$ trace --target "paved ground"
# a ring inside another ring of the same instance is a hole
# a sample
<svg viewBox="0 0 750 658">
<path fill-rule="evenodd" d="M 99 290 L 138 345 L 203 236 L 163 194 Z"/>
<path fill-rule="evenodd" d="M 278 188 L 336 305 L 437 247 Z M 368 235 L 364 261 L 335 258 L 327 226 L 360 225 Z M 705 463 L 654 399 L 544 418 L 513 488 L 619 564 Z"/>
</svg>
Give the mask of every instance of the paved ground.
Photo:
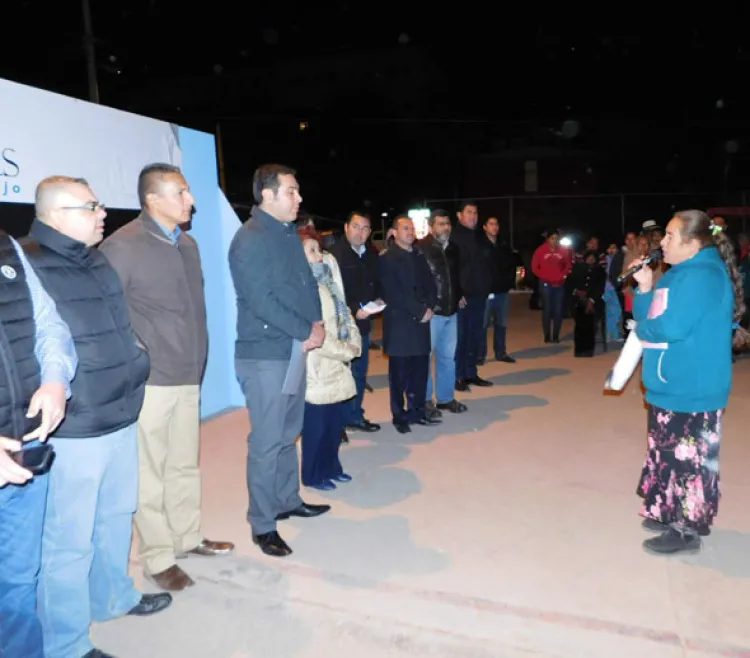
<svg viewBox="0 0 750 658">
<path fill-rule="evenodd" d="M 121 658 L 151 657 L 272 658 L 360 658 L 421 656 L 445 658 L 567 657 L 572 658 L 669 658 L 750 657 L 750 445 L 748 441 L 750 360 L 736 365 L 734 393 L 727 419 L 722 457 L 723 498 L 716 527 L 697 556 L 665 559 L 644 554 L 634 491 L 645 447 L 645 413 L 637 381 L 618 397 L 602 395 L 603 382 L 616 353 L 587 360 L 573 359 L 570 343 L 540 348 L 539 315 L 526 310 L 526 297 L 515 298 L 509 343 L 519 362 L 515 365 L 490 363 L 481 370 L 496 386 L 460 396 L 469 406 L 469 413 L 448 418 L 438 429 L 419 428 L 407 436 L 398 435 L 388 423 L 386 361 L 375 351 L 370 380 L 376 392 L 365 397 L 370 419 L 385 423 L 382 432 L 371 436 L 353 435 L 351 445 L 342 450 L 342 462 L 355 481 L 329 494 L 302 492 L 307 501 L 332 503 L 332 513 L 318 519 L 282 522 L 279 530 L 295 551 L 284 560 L 265 557 L 252 545 L 245 515 L 246 412 L 236 411 L 209 422 L 203 427 L 204 526 L 207 537 L 236 541 L 237 555 L 222 559 L 189 558 L 183 565 L 197 581 L 197 586 L 177 596 L 171 609 L 153 618 L 120 620 L 95 627 L 93 637 L 97 645 Z M 132 572 L 146 590 L 137 562 Z"/>
</svg>

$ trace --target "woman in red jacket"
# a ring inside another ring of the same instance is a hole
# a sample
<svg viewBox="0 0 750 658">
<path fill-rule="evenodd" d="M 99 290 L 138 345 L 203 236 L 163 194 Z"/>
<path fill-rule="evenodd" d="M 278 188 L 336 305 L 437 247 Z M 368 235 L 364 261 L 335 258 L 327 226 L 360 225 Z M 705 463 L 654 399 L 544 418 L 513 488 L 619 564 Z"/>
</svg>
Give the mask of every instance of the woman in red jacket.
<svg viewBox="0 0 750 658">
<path fill-rule="evenodd" d="M 562 324 L 565 300 L 565 281 L 571 271 L 572 267 L 569 250 L 559 244 L 559 231 L 551 230 L 546 235 L 546 241 L 535 251 L 532 261 L 532 271 L 539 280 L 542 288 L 543 312 L 543 327 L 545 343 L 558 343 Z"/>
</svg>

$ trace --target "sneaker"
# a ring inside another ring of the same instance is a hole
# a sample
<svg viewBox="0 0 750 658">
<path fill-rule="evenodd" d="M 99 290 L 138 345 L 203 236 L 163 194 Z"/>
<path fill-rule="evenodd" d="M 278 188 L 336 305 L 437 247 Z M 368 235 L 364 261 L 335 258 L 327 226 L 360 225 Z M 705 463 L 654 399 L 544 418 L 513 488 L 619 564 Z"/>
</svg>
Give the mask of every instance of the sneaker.
<svg viewBox="0 0 750 658">
<path fill-rule="evenodd" d="M 665 532 L 670 528 L 669 524 L 663 523 L 650 518 L 645 518 L 641 525 L 643 529 L 650 532 L 661 533 Z M 706 536 L 710 535 L 710 527 L 706 526 L 702 526 L 694 529 L 694 531 L 700 536 Z"/>
</svg>

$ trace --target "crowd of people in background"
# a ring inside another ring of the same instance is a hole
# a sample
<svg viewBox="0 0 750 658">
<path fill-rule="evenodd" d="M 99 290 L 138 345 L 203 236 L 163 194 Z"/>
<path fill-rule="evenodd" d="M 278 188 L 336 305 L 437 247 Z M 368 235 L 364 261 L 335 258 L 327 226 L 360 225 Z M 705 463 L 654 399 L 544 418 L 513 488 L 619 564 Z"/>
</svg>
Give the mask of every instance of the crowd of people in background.
<svg viewBox="0 0 750 658">
<path fill-rule="evenodd" d="M 21 243 L 0 232 L 0 548 L 0 655 L 9 658 L 107 658 L 89 639 L 90 622 L 155 614 L 172 604 L 172 595 L 196 584 L 179 562 L 192 556 L 219 557 L 233 552 L 233 543 L 207 539 L 201 530 L 200 387 L 209 351 L 202 267 L 197 243 L 184 229 L 193 216 L 194 198 L 180 169 L 156 163 L 143 168 L 137 183 L 141 214 L 102 242 L 106 211 L 85 179 L 54 176 L 39 183 L 31 232 Z M 303 501 L 300 485 L 327 492 L 351 481 L 338 455 L 350 432 L 374 433 L 383 428 L 367 418 L 365 396 L 374 318 L 382 316 L 393 428 L 403 434 L 441 424 L 444 413 L 460 414 L 472 410 L 454 394 L 494 385 L 478 371 L 490 359 L 513 365 L 507 342 L 510 296 L 516 281 L 516 260 L 495 216 L 481 221 L 475 201 L 458 204 L 455 228 L 448 210 L 433 209 L 427 235 L 419 239 L 408 215 L 396 215 L 384 250 L 372 245 L 370 215 L 357 210 L 349 214 L 340 240 L 327 246 L 310 221 L 299 222 L 300 190 L 295 171 L 282 165 L 263 165 L 253 176 L 254 209 L 233 238 L 228 257 L 238 308 L 235 372 L 251 419 L 247 458 L 248 520 L 254 543 L 267 555 L 284 558 L 293 551 L 276 530 L 278 521 L 324 515 L 331 506 Z M 643 546 L 659 554 L 696 549 L 718 511 L 718 457 L 722 418 L 731 386 L 731 346 L 746 346 L 750 241 L 742 234 L 734 247 L 726 237 L 726 223 L 695 210 L 676 214 L 665 230 L 652 220 L 603 251 L 594 236 L 578 254 L 560 243 L 559 232 L 552 229 L 534 255 L 532 269 L 540 284 L 544 342 L 559 343 L 564 316 L 574 317 L 574 356 L 591 357 L 600 333 L 604 343 L 624 341 L 631 317 L 645 345 L 644 381 L 650 406 L 649 451 L 639 485 L 645 529 L 662 533 Z M 162 592 L 141 594 L 127 572 L 134 523 L 144 575 Z M 664 255 L 621 283 L 617 277 L 661 245 Z"/>
</svg>

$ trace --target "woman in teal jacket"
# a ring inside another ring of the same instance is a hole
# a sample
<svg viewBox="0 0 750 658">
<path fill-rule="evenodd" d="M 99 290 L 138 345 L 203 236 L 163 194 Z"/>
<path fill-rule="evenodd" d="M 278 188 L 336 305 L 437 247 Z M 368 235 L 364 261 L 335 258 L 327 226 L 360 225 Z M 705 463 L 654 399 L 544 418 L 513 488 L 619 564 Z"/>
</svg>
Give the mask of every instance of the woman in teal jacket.
<svg viewBox="0 0 750 658">
<path fill-rule="evenodd" d="M 684 551 L 698 551 L 717 513 L 719 498 L 719 455 L 724 411 L 729 399 L 732 379 L 732 347 L 747 343 L 748 333 L 738 328 L 745 306 L 741 279 L 731 243 L 705 213 L 697 210 L 677 212 L 668 225 L 662 244 L 665 262 L 672 266 L 654 288 L 652 270 L 646 266 L 636 274 L 638 289 L 633 308 L 637 335 L 643 343 L 643 381 L 649 406 L 648 451 L 637 492 L 643 499 L 642 511 L 644 529 L 660 534 L 643 542 L 644 549 L 654 554 L 672 554 Z"/>
</svg>

